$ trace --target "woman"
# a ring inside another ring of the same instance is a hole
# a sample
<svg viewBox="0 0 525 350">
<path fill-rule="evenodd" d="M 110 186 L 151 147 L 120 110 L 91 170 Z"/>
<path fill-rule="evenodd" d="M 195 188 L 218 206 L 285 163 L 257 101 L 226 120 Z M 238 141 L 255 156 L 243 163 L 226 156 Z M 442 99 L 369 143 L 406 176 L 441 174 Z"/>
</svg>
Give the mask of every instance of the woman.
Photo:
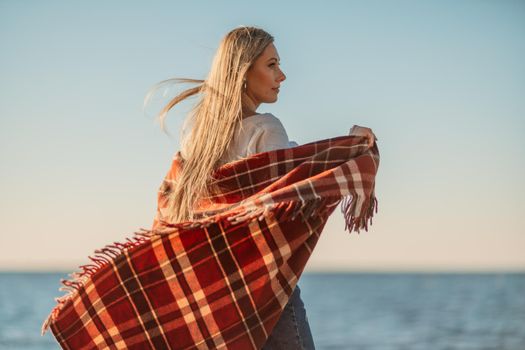
<svg viewBox="0 0 525 350">
<path fill-rule="evenodd" d="M 187 97 L 199 93 L 200 97 L 188 120 L 192 124 L 158 191 L 158 210 L 151 230 L 142 228 L 123 242 L 114 242 L 96 250 L 89 262 L 61 282 L 67 294 L 55 299 L 57 303 L 42 325 L 42 334 L 50 328 L 61 346 L 68 349 L 121 348 L 167 349 L 171 348 L 288 349 L 315 348 L 297 283 L 329 217 L 340 202 L 346 229 L 357 232 L 367 230 L 377 206 L 375 179 L 380 161 L 379 150 L 370 129 L 353 126 L 352 134 L 315 141 L 289 149 L 279 149 L 292 146 L 279 119 L 269 113 L 257 114 L 259 104 L 276 102 L 279 87 L 286 78 L 279 66 L 279 58 L 271 35 L 259 28 L 243 27 L 229 32 L 221 42 L 207 80 L 177 79 L 201 83 L 174 98 L 161 113 L 161 122 L 170 108 Z M 247 156 L 246 160 L 232 161 Z"/>
<path fill-rule="evenodd" d="M 171 222 L 178 222 L 195 219 L 192 210 L 197 201 L 204 199 L 214 191 L 211 175 L 216 168 L 226 163 L 258 153 L 278 149 L 297 146 L 297 143 L 288 141 L 288 136 L 280 120 L 271 113 L 259 114 L 257 110 L 261 103 L 273 103 L 277 101 L 279 90 L 286 77 L 280 67 L 280 59 L 272 36 L 261 28 L 243 26 L 230 31 L 222 40 L 213 60 L 211 68 L 206 80 L 184 79 L 169 79 L 181 82 L 199 83 L 197 87 L 186 90 L 171 100 L 159 115 L 162 129 L 168 111 L 175 105 L 186 98 L 199 93 L 202 95 L 186 120 L 190 127 L 186 123 L 182 133 L 181 154 L 185 161 L 179 180 L 170 194 L 168 209 L 157 215 L 156 220 L 162 219 Z M 269 337 L 263 349 L 314 349 L 314 343 L 298 285 L 297 285 L 278 322 Z M 356 135 L 365 135 L 369 137 L 371 147 L 375 137 L 370 129 L 354 126 L 352 133 Z"/>
</svg>

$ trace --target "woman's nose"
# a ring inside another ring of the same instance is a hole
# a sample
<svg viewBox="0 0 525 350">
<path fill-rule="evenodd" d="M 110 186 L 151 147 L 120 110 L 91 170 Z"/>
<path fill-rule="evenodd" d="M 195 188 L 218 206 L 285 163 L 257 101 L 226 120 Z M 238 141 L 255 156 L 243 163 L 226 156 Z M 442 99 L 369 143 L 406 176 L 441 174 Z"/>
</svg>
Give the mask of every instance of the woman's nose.
<svg viewBox="0 0 525 350">
<path fill-rule="evenodd" d="M 279 82 L 284 81 L 286 78 L 286 76 L 282 70 L 280 70 Z"/>
</svg>

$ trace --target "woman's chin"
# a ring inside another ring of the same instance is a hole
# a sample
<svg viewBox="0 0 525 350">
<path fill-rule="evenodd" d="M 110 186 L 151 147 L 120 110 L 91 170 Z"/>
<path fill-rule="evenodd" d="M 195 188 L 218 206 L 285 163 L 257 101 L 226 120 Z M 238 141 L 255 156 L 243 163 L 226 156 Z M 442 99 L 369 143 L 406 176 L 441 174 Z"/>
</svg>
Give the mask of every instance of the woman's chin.
<svg viewBox="0 0 525 350">
<path fill-rule="evenodd" d="M 278 99 L 277 93 L 272 95 L 266 95 L 264 99 L 261 99 L 261 103 L 267 103 L 267 104 L 276 102 Z"/>
<path fill-rule="evenodd" d="M 268 99 L 270 100 L 266 103 L 273 103 L 277 101 L 278 100 L 278 96 L 276 94 L 275 96 Z"/>
</svg>

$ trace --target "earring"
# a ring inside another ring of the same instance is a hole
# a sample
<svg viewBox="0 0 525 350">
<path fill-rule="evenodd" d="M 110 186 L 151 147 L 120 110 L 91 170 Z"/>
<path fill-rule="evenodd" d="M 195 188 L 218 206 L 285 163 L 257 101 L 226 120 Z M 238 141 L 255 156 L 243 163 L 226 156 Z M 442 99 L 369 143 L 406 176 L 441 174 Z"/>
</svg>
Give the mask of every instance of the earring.
<svg viewBox="0 0 525 350">
<path fill-rule="evenodd" d="M 246 90 L 247 82 L 245 78 L 243 81 L 243 90 Z"/>
</svg>

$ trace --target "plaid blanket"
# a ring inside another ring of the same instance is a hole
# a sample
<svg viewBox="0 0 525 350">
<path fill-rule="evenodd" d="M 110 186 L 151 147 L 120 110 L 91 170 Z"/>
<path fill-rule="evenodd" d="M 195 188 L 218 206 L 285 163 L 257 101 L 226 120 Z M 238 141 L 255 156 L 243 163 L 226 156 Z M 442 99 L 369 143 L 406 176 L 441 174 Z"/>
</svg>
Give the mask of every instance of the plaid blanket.
<svg viewBox="0 0 525 350">
<path fill-rule="evenodd" d="M 256 154 L 227 164 L 217 169 L 214 178 L 224 189 L 220 195 L 206 198 L 196 204 L 198 215 L 196 220 L 172 224 L 164 220 L 167 197 L 180 170 L 182 159 L 179 151 L 175 154 L 171 166 L 158 191 L 158 210 L 151 229 L 141 229 L 125 242 L 109 244 L 90 257 L 92 263 L 84 265 L 67 280 L 62 280 L 63 288 L 69 293 L 56 299 L 58 303 L 42 326 L 42 334 L 49 327 L 63 349 L 260 349 L 266 341 L 295 287 L 330 215 L 341 201 L 346 231 L 368 230 L 368 224 L 377 208 L 377 200 L 374 194 L 375 177 L 379 164 L 379 152 L 376 144 L 368 150 L 366 137 L 350 135 L 316 141 L 295 147 Z"/>
</svg>

